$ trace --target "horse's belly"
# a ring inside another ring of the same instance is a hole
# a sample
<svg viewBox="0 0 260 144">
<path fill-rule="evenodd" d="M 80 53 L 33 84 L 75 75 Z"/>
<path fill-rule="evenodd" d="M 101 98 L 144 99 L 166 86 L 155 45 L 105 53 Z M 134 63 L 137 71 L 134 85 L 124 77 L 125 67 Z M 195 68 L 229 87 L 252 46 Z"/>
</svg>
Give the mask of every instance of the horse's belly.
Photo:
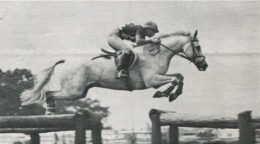
<svg viewBox="0 0 260 144">
<path fill-rule="evenodd" d="M 129 87 L 130 87 L 135 90 L 145 89 L 147 88 L 145 84 L 144 80 L 140 71 L 138 67 L 134 68 L 136 69 L 130 70 L 129 75 L 129 81 L 128 79 Z"/>
<path fill-rule="evenodd" d="M 100 80 L 99 85 L 99 87 L 110 88 L 108 89 L 123 90 L 137 90 L 144 89 L 146 88 L 144 83 L 140 81 L 136 81 L 129 79 L 131 80 L 115 79 L 114 77 L 109 79 L 108 78 Z"/>
<path fill-rule="evenodd" d="M 115 65 L 113 60 L 101 60 L 96 62 L 95 66 L 99 66 L 99 68 L 96 67 L 96 69 L 101 69 L 103 70 L 99 70 L 100 75 L 99 73 L 98 87 L 102 87 L 111 89 L 120 90 L 130 90 L 145 89 L 145 86 L 142 79 L 140 74 L 136 68 L 133 69 L 129 71 L 129 78 L 128 80 L 118 79 L 115 78 L 116 70 L 117 70 L 116 65 Z"/>
</svg>

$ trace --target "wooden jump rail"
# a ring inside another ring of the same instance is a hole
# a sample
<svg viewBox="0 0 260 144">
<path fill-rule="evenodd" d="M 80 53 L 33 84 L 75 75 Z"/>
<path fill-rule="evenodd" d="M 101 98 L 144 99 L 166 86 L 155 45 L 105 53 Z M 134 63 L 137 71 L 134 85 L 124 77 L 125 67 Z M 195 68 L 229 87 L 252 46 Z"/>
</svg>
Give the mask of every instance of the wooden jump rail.
<svg viewBox="0 0 260 144">
<path fill-rule="evenodd" d="M 102 129 L 102 124 L 101 122 L 102 116 L 98 115 L 87 110 L 78 110 L 75 114 L 53 115 L 45 115 L 23 116 L 0 116 L 0 133 L 23 133 L 31 135 L 31 144 L 40 144 L 40 138 L 39 133 L 49 132 L 62 131 L 75 130 L 75 144 L 86 144 L 86 130 L 91 130 L 93 144 L 102 144 L 102 139 L 101 135 Z"/>
<path fill-rule="evenodd" d="M 175 113 L 175 112 L 159 110 L 155 109 L 151 109 L 149 113 L 150 118 L 152 123 L 152 144 L 160 144 L 162 143 L 161 138 L 161 126 L 170 126 L 169 131 L 169 144 L 179 144 L 179 131 L 178 127 L 184 127 L 207 128 L 224 128 L 239 129 L 239 144 L 255 144 L 255 129 L 260 129 L 260 118 L 251 118 L 251 111 L 247 111 L 239 113 L 238 117 L 234 117 L 226 116 L 228 117 L 223 117 L 216 115 L 201 117 L 197 115 L 191 115 Z"/>
</svg>

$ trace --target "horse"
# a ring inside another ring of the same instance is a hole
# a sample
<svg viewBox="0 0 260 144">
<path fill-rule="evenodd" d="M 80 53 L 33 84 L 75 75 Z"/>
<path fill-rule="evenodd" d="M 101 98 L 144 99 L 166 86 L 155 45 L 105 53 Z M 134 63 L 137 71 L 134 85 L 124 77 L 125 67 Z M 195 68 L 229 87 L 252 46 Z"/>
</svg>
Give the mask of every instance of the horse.
<svg viewBox="0 0 260 144">
<path fill-rule="evenodd" d="M 199 71 L 204 71 L 207 69 L 208 65 L 203 54 L 197 36 L 198 32 L 197 29 L 193 36 L 190 33 L 180 32 L 162 35 L 157 37 L 162 42 L 159 44 L 146 44 L 132 49 L 136 56 L 136 61 L 129 70 L 129 77 L 125 80 L 115 79 L 116 66 L 113 59 L 101 58 L 93 60 L 85 61 L 81 63 L 74 64 L 74 69 L 70 66 L 66 66 L 65 60 L 60 60 L 48 68 L 42 71 L 42 73 L 36 76 L 36 81 L 34 86 L 32 89 L 26 90 L 20 95 L 21 105 L 27 105 L 37 103 L 42 104 L 46 102 L 47 106 L 46 110 L 46 114 L 54 114 L 55 110 L 55 100 L 73 100 L 86 97 L 89 89 L 95 87 L 106 88 L 116 90 L 123 90 L 128 91 L 152 88 L 156 89 L 167 84 L 167 88 L 163 91 L 158 91 L 154 94 L 153 98 L 164 97 L 169 97 L 170 102 L 176 99 L 180 95 L 182 94 L 184 76 L 181 73 L 167 74 L 171 59 L 175 56 L 178 55 L 192 62 L 197 67 Z M 60 90 L 50 90 L 49 84 L 55 69 L 55 67 L 61 63 L 67 70 L 63 69 L 63 74 L 59 75 L 60 77 L 59 82 L 60 86 Z M 156 53 L 150 54 L 156 49 Z M 175 92 L 172 91 L 176 88 Z"/>
</svg>

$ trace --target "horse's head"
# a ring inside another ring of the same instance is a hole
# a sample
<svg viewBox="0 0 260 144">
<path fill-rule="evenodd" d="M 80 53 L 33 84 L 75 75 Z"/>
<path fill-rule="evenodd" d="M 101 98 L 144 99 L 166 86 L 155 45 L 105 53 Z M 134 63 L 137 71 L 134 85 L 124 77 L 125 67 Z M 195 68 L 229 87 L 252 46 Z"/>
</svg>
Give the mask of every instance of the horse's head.
<svg viewBox="0 0 260 144">
<path fill-rule="evenodd" d="M 198 32 L 197 29 L 192 37 L 189 32 L 187 32 L 181 31 L 170 34 L 166 34 L 155 37 L 162 40 L 162 42 L 160 45 L 166 49 L 164 50 L 160 50 L 165 52 L 161 52 L 164 56 L 165 58 L 165 55 L 169 55 L 170 60 L 173 57 L 171 56 L 177 55 L 189 60 L 190 61 L 195 64 L 197 68 L 201 71 L 205 71 L 207 69 L 208 65 L 202 52 L 201 47 L 199 43 L 199 41 L 197 37 Z"/>
<path fill-rule="evenodd" d="M 189 42 L 187 42 L 183 47 L 183 51 L 181 52 L 185 55 L 183 57 L 189 60 L 196 65 L 197 68 L 201 71 L 205 71 L 207 69 L 208 65 L 205 59 L 205 57 L 202 52 L 201 47 L 199 43 L 199 41 L 197 37 L 198 32 L 197 29 L 192 37 L 191 35 Z"/>
</svg>

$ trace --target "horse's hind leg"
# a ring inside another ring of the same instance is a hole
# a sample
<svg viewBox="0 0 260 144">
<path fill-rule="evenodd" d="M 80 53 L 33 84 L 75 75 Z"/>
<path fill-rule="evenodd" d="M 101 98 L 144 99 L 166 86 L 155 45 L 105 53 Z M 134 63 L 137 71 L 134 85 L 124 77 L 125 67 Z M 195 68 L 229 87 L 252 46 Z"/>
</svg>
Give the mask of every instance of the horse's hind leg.
<svg viewBox="0 0 260 144">
<path fill-rule="evenodd" d="M 83 98 L 86 96 L 89 89 L 95 85 L 93 84 L 89 84 L 89 85 L 85 87 L 85 89 L 81 91 L 79 90 L 72 92 L 74 93 L 68 92 L 63 88 L 61 91 L 50 91 L 46 92 L 46 102 L 47 106 L 46 109 L 46 113 L 44 114 L 49 115 L 56 113 L 55 112 L 55 100 L 74 100 L 78 99 Z"/>
</svg>

